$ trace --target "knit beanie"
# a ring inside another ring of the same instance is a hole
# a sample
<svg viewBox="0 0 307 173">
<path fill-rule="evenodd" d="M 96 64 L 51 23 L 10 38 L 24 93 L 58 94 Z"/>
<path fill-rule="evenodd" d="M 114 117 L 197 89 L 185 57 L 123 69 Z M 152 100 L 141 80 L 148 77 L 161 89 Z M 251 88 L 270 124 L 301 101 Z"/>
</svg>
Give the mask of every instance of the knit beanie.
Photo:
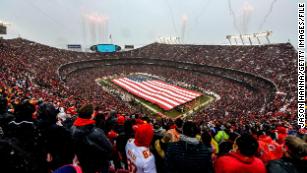
<svg viewBox="0 0 307 173">
<path fill-rule="evenodd" d="M 119 117 L 118 115 L 117 122 L 119 125 L 124 125 L 125 121 L 125 117 L 121 115 Z"/>
<path fill-rule="evenodd" d="M 137 129 L 136 127 L 135 138 L 135 144 L 138 146 L 142 146 L 149 147 L 153 137 L 153 129 L 152 125 L 148 124 L 140 124 L 142 125 L 138 125 Z"/>
</svg>

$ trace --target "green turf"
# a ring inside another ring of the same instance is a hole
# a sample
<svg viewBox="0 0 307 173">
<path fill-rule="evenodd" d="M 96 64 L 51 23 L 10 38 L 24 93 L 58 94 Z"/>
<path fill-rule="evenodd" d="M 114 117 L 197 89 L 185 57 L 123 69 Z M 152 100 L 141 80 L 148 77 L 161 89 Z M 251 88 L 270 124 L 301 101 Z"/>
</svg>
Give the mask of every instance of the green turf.
<svg viewBox="0 0 307 173">
<path fill-rule="evenodd" d="M 154 114 L 156 114 L 156 112 L 159 112 L 171 118 L 175 118 L 182 114 L 186 113 L 192 109 L 193 109 L 199 105 L 200 105 L 206 102 L 211 100 L 212 97 L 207 95 L 203 95 L 196 99 L 199 100 L 193 105 L 192 105 L 191 109 L 184 111 L 185 112 L 178 111 L 175 109 L 174 109 L 167 111 L 164 110 L 158 106 L 154 104 L 143 99 L 138 98 L 139 102 L 143 105 L 149 106 L 151 108 L 156 111 L 150 111 Z"/>
<path fill-rule="evenodd" d="M 204 94 L 196 99 L 195 103 L 193 104 L 189 110 L 185 110 L 184 112 L 179 111 L 174 108 L 174 109 L 167 111 L 164 110 L 158 106 L 152 103 L 141 98 L 137 97 L 133 95 L 136 101 L 137 102 L 148 110 L 153 115 L 157 115 L 158 111 L 159 112 L 166 116 L 170 118 L 175 118 L 190 111 L 192 109 L 196 109 L 194 108 L 198 107 L 196 111 L 200 110 L 201 109 L 211 103 L 214 99 L 214 97 L 209 95 Z M 120 87 L 112 83 L 111 79 L 107 79 L 105 80 L 100 80 L 99 83 L 104 86 L 111 86 L 114 88 L 115 88 L 126 91 Z"/>
</svg>

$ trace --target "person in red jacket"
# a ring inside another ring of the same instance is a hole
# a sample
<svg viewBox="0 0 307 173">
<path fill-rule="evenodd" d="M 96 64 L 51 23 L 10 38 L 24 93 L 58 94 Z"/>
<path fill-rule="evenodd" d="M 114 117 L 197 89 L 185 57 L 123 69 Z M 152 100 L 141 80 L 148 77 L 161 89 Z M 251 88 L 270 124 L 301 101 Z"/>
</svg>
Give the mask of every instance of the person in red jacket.
<svg viewBox="0 0 307 173">
<path fill-rule="evenodd" d="M 283 154 L 282 145 L 279 144 L 268 135 L 265 132 L 261 133 L 260 131 L 260 135 L 258 137 L 259 148 L 258 149 L 259 158 L 266 164 L 270 161 L 272 160 L 276 160 L 281 158 Z"/>
<path fill-rule="evenodd" d="M 214 164 L 215 173 L 265 173 L 266 171 L 264 164 L 259 158 L 255 157 L 258 147 L 258 143 L 256 139 L 250 135 L 244 134 L 236 139 L 236 140 L 233 147 L 233 151 L 228 154 L 222 156 L 217 159 L 215 165 Z"/>
</svg>

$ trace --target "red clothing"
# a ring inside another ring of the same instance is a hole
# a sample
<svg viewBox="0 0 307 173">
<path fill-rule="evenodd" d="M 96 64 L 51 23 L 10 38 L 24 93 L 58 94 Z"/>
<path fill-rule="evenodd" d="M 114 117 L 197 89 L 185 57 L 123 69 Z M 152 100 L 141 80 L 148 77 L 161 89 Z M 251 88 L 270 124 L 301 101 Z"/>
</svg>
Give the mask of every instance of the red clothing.
<svg viewBox="0 0 307 173">
<path fill-rule="evenodd" d="M 135 132 L 135 138 L 134 142 L 136 146 L 142 146 L 149 147 L 153 137 L 153 127 L 149 124 L 143 124 L 138 126 Z"/>
<path fill-rule="evenodd" d="M 284 144 L 285 142 L 285 138 L 286 138 L 288 133 L 288 129 L 284 127 L 280 126 L 276 128 L 276 129 L 278 133 L 277 142 L 280 144 Z"/>
<path fill-rule="evenodd" d="M 226 155 L 219 157 L 216 161 L 214 166 L 215 172 L 216 173 L 266 173 L 266 169 L 263 162 L 258 158 L 253 156 L 252 157 L 248 157 L 244 156 L 239 153 L 235 152 L 233 152 Z"/>
<path fill-rule="evenodd" d="M 117 117 L 117 123 L 120 125 L 124 125 L 125 121 L 125 117 L 121 115 Z"/>
<path fill-rule="evenodd" d="M 271 160 L 277 160 L 281 158 L 283 156 L 282 145 L 279 144 L 270 137 L 265 135 L 260 135 L 258 139 L 259 146 L 258 151 L 260 154 L 260 159 L 266 164 Z"/>
<path fill-rule="evenodd" d="M 112 130 L 108 132 L 107 136 L 109 139 L 110 140 L 114 139 L 118 136 L 118 132 L 117 134 L 114 130 Z"/>
<path fill-rule="evenodd" d="M 73 106 L 71 107 L 69 107 L 66 111 L 66 113 L 72 115 L 76 115 L 77 113 L 77 111 L 75 107 Z"/>
<path fill-rule="evenodd" d="M 73 125 L 76 126 L 84 126 L 94 124 L 96 123 L 95 120 L 80 118 L 81 117 L 76 117 L 78 118 L 74 121 Z"/>
</svg>

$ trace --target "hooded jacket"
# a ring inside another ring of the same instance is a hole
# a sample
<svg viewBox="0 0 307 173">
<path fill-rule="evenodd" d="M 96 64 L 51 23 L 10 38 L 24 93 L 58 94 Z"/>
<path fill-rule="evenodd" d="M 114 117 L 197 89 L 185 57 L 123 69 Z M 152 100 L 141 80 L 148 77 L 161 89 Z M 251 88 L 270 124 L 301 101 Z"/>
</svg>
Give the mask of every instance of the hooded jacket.
<svg viewBox="0 0 307 173">
<path fill-rule="evenodd" d="M 88 121 L 88 124 L 84 119 L 81 121 L 75 122 L 71 129 L 72 136 L 74 149 L 76 153 L 79 160 L 81 166 L 84 172 L 93 172 L 100 171 L 108 166 L 108 160 L 111 154 L 112 150 L 112 146 L 110 142 L 105 135 L 103 130 L 95 127 L 95 126 L 91 120 Z"/>
<path fill-rule="evenodd" d="M 215 141 L 220 144 L 221 143 L 229 139 L 229 135 L 223 130 L 219 130 L 215 136 L 214 137 Z"/>
<path fill-rule="evenodd" d="M 280 145 L 269 136 L 264 135 L 260 135 L 258 139 L 259 146 L 258 151 L 260 155 L 260 157 L 259 157 L 265 164 L 269 162 L 271 160 L 276 160 L 281 158 L 283 154 L 282 147 L 281 145 Z"/>
<path fill-rule="evenodd" d="M 47 170 L 47 163 L 45 160 L 45 153 L 43 147 L 44 146 L 42 141 L 41 133 L 37 127 L 34 123 L 34 122 L 28 119 L 23 120 L 21 119 L 17 119 L 14 121 L 9 122 L 7 132 L 5 136 L 9 139 L 10 139 L 14 140 L 14 144 L 17 146 L 26 153 L 30 155 L 31 160 L 28 161 L 34 163 L 35 163 L 35 168 L 33 168 L 32 172 L 35 173 L 46 172 Z"/>
<path fill-rule="evenodd" d="M 278 160 L 274 160 L 269 162 L 267 166 L 268 173 L 302 173 L 306 172 L 307 168 L 307 160 L 296 160 L 284 157 L 282 159 Z"/>
<path fill-rule="evenodd" d="M 265 173 L 266 171 L 265 167 L 262 161 L 254 156 L 250 157 L 247 157 L 237 152 L 232 152 L 228 154 L 220 157 L 219 157 L 214 165 L 215 173 Z"/>
<path fill-rule="evenodd" d="M 12 114 L 8 113 L 4 112 L 6 113 L 0 113 L 0 126 L 2 129 L 4 133 L 5 134 L 8 130 L 8 123 L 14 120 L 14 116 Z"/>
<path fill-rule="evenodd" d="M 195 138 L 189 137 L 182 135 L 180 137 L 180 141 L 171 143 L 168 144 L 165 159 L 166 159 L 167 171 L 173 173 L 184 173 L 188 172 L 199 173 L 213 172 L 212 168 L 211 157 L 211 149 L 209 148 L 205 145 L 201 143 Z"/>
<path fill-rule="evenodd" d="M 53 169 L 57 168 L 63 165 L 71 163 L 72 158 L 73 160 L 74 154 L 72 148 L 72 140 L 71 135 L 69 129 L 67 129 L 62 126 L 58 126 L 56 123 L 56 119 L 57 111 L 53 105 L 49 103 L 44 103 L 39 106 L 38 115 L 38 117 L 35 123 L 38 128 L 40 132 L 44 150 L 44 154 L 45 156 L 48 152 L 52 157 L 52 161 L 49 162 L 49 166 L 52 170 Z"/>
</svg>

